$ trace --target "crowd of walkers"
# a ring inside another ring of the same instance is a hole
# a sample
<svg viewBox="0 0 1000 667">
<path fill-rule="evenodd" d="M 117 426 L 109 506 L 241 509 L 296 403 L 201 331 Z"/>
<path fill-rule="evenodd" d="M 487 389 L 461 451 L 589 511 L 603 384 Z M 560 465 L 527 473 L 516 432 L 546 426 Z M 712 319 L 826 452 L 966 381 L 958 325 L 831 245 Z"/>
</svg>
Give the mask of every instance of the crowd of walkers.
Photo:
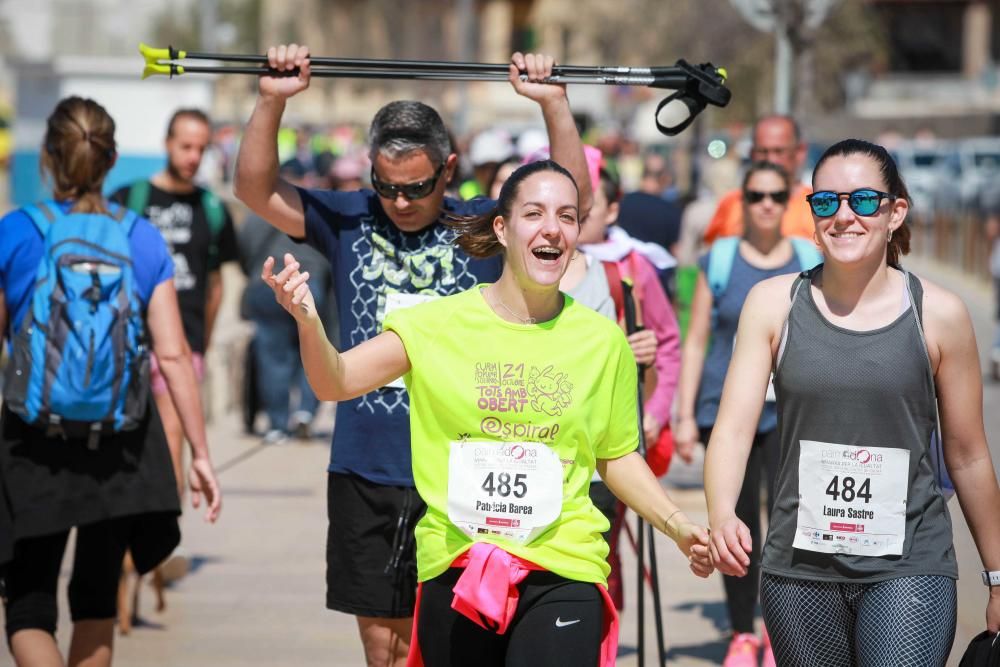
<svg viewBox="0 0 1000 667">
<path fill-rule="evenodd" d="M 0 582 L 8 647 L 17 665 L 111 665 L 122 564 L 173 579 L 187 569 L 177 521 L 184 498 L 217 521 L 223 501 L 207 445 L 199 385 L 221 301 L 223 263 L 238 260 L 250 279 L 240 310 L 256 329 L 248 358 L 252 408 L 266 416 L 265 444 L 309 436 L 320 401 L 337 402 L 327 477 L 326 606 L 355 617 L 365 662 L 372 666 L 615 664 L 623 597 L 618 536 L 627 508 L 676 543 L 692 572 L 670 571 L 666 579 L 721 572 L 732 633 L 723 665 L 944 665 L 956 632 L 958 575 L 947 498 L 957 494 L 984 566 L 987 630 L 1000 631 L 1000 496 L 983 425 L 982 375 L 969 313 L 957 296 L 902 267 L 909 247 L 908 191 L 888 151 L 859 138 L 840 141 L 822 153 L 807 184 L 799 181 L 806 149 L 799 126 L 787 115 L 758 118 L 740 187 L 683 211 L 666 160 L 652 153 L 636 168 L 581 140 L 564 85 L 547 83 L 552 57 L 514 53 L 508 78 L 515 93 L 537 104 L 545 130 L 514 137 L 494 128 L 475 137 L 463 163 L 438 112 L 419 101 L 393 101 L 374 114 L 365 148 L 334 157 L 301 138 L 282 153 L 284 112 L 311 82 L 308 48 L 292 43 L 267 50 L 273 74 L 264 76 L 232 164 L 233 193 L 250 212 L 238 223 L 216 193 L 197 184 L 212 138 L 210 119 L 198 109 L 178 109 L 166 126 L 164 170 L 104 196 L 104 181 L 117 156 L 114 121 L 97 101 L 73 96 L 60 101 L 48 119 L 40 155 L 53 196 L 0 218 L 0 335 L 7 353 L 0 435 Z M 690 463 L 704 444 L 708 527 L 692 521 L 658 482 L 675 457 Z M 59 568 L 72 529 L 76 535 L 68 598 L 74 633 L 64 660 L 55 640 Z"/>
</svg>

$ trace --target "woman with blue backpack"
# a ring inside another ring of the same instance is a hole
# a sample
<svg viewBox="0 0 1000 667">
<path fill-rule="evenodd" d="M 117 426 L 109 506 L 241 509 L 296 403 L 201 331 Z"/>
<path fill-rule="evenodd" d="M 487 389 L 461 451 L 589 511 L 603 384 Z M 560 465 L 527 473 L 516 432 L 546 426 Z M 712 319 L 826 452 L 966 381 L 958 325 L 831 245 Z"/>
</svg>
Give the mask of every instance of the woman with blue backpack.
<svg viewBox="0 0 1000 667">
<path fill-rule="evenodd" d="M 700 269 L 691 308 L 690 324 L 682 350 L 681 376 L 678 393 L 678 419 L 675 431 L 677 454 L 690 463 L 697 442 L 708 443 L 714 425 L 735 340 L 736 331 L 744 301 L 753 286 L 770 277 L 807 270 L 822 260 L 812 242 L 782 237 L 781 221 L 789 200 L 791 185 L 789 175 L 781 166 L 768 162 L 755 162 L 746 171 L 742 186 L 745 227 L 744 236 L 719 238 L 698 263 Z M 754 632 L 759 580 L 759 552 L 751 555 L 751 573 L 745 577 L 724 577 L 729 618 L 733 634 L 723 667 L 756 667 L 763 643 L 763 666 L 774 664 L 766 631 L 762 641 Z M 761 467 L 765 468 L 768 481 L 768 512 L 772 503 L 771 490 L 777 468 L 776 413 L 771 395 L 755 428 L 754 443 L 746 467 L 736 511 L 741 520 L 749 526 L 755 545 L 759 543 Z"/>
<path fill-rule="evenodd" d="M 221 496 L 209 456 L 194 371 L 179 317 L 171 259 L 161 235 L 148 221 L 103 199 L 102 182 L 116 160 L 114 121 L 98 103 L 71 96 L 60 101 L 48 119 L 41 157 L 43 171 L 51 180 L 53 199 L 13 211 L 0 220 L 0 337 L 10 341 L 0 425 L 0 587 L 4 600 L 7 641 L 15 661 L 20 666 L 64 664 L 54 637 L 58 615 L 56 593 L 59 571 L 70 530 L 76 528 L 74 563 L 68 593 L 73 629 L 67 664 L 110 665 L 117 590 L 124 555 L 128 549 L 140 574 L 153 568 L 177 545 L 179 504 L 171 461 L 162 426 L 150 400 L 149 352 L 156 352 L 193 450 L 190 479 L 194 507 L 206 502 L 206 520 L 215 521 L 221 509 Z"/>
</svg>

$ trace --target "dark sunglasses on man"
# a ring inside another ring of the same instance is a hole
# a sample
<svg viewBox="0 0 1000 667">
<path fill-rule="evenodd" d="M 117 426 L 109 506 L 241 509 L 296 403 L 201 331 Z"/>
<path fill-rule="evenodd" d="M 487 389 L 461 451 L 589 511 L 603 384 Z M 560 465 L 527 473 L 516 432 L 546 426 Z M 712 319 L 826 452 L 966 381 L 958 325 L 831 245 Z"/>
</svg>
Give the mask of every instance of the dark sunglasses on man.
<svg viewBox="0 0 1000 667">
<path fill-rule="evenodd" d="M 756 204 L 762 202 L 765 198 L 769 198 L 775 203 L 781 205 L 787 204 L 789 200 L 789 194 L 788 190 L 784 190 L 768 192 L 752 190 L 746 190 L 744 193 L 744 199 L 749 204 Z"/>
<path fill-rule="evenodd" d="M 858 215 L 865 216 L 871 216 L 877 212 L 883 199 L 896 200 L 897 196 L 870 188 L 861 188 L 850 192 L 818 191 L 806 197 L 813 213 L 818 217 L 824 218 L 834 216 L 840 208 L 841 199 L 846 197 L 849 208 Z"/>
<path fill-rule="evenodd" d="M 392 184 L 379 180 L 373 166 L 371 172 L 371 181 L 373 189 L 381 197 L 392 200 L 396 199 L 399 194 L 410 201 L 424 198 L 433 192 L 445 166 L 442 162 L 430 179 L 406 184 Z"/>
</svg>

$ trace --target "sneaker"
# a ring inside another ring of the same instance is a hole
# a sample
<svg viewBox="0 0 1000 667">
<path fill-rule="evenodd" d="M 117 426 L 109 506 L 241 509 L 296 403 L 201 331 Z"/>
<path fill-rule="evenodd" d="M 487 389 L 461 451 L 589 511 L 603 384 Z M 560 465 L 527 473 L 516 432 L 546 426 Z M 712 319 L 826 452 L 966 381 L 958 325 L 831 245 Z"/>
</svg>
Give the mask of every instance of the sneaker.
<svg viewBox="0 0 1000 667">
<path fill-rule="evenodd" d="M 766 628 L 763 630 L 763 649 L 761 663 L 761 667 L 776 667 L 776 663 L 772 649 L 770 638 Z"/>
<path fill-rule="evenodd" d="M 164 584 L 169 584 L 185 577 L 188 573 L 190 569 L 190 562 L 186 552 L 183 548 L 177 547 L 158 567 L 163 580 Z"/>
<path fill-rule="evenodd" d="M 296 438 L 303 440 L 308 440 L 311 436 L 311 423 L 313 420 L 313 415 L 307 411 L 301 410 L 295 412 L 292 416 L 291 422 L 292 426 L 291 431 Z"/>
<path fill-rule="evenodd" d="M 275 445 L 280 444 L 286 441 L 287 435 L 282 431 L 278 429 L 270 429 L 265 435 L 263 439 L 263 444 L 268 445 Z"/>
<path fill-rule="evenodd" d="M 725 658 L 721 667 L 758 667 L 758 652 L 760 648 L 760 641 L 754 634 L 748 633 L 739 633 L 734 635 L 731 641 Z"/>
</svg>

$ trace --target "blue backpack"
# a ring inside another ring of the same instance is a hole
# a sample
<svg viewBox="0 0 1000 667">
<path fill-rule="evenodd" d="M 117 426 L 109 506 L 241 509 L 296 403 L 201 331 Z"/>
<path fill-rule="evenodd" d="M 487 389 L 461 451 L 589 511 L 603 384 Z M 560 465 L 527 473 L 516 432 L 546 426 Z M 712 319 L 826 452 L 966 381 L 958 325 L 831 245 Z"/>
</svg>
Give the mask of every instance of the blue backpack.
<svg viewBox="0 0 1000 667">
<path fill-rule="evenodd" d="M 714 326 L 719 299 L 726 291 L 741 238 L 736 236 L 722 237 L 713 243 L 709 252 L 707 279 L 708 284 L 713 296 L 712 322 Z M 805 239 L 794 237 L 789 237 L 802 271 L 807 271 L 822 263 L 823 259 L 822 255 L 813 243 Z"/>
<path fill-rule="evenodd" d="M 29 423 L 47 429 L 47 436 L 87 438 L 87 447 L 96 449 L 101 435 L 134 429 L 146 413 L 149 387 L 149 356 L 128 237 L 138 217 L 126 208 L 111 204 L 111 214 L 62 212 L 58 204 L 48 201 L 23 208 L 44 239 L 44 254 L 37 271 L 30 307 L 13 340 L 11 358 L 7 370 L 5 399 L 11 409 Z"/>
</svg>

